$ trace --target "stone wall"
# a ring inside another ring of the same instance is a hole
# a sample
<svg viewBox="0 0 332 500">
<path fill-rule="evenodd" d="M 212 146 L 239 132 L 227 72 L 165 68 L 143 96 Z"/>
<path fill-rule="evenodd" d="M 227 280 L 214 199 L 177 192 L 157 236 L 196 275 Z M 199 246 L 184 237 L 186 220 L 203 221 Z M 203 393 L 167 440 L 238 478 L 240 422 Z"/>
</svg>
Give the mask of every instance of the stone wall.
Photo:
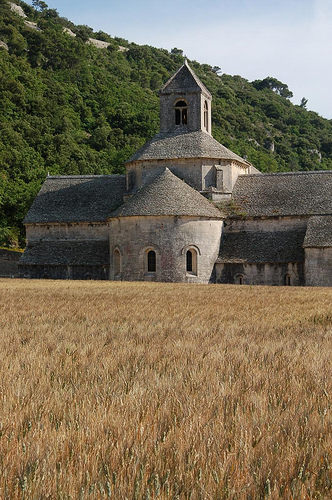
<svg viewBox="0 0 332 500">
<path fill-rule="evenodd" d="M 255 263 L 251 264 L 247 263 L 216 263 L 216 283 L 223 283 L 253 285 L 260 285 L 281 286 L 285 285 L 296 286 L 302 286 L 305 284 L 304 279 L 304 267 L 303 263 Z"/>
<path fill-rule="evenodd" d="M 209 220 L 192 217 L 161 217 L 126 217 L 110 220 L 110 278 L 126 280 L 144 280 L 168 282 L 182 282 L 205 283 L 214 282 L 214 264 L 218 255 L 223 222 L 219 220 Z M 197 255 L 197 274 L 186 273 L 186 253 L 189 248 L 193 248 Z M 148 273 L 146 267 L 146 255 L 150 249 L 156 251 L 157 264 L 155 273 Z M 121 272 L 119 276 L 115 276 L 113 258 L 115 249 L 119 251 L 121 256 Z"/>
<path fill-rule="evenodd" d="M 228 219 L 227 224 L 225 228 L 225 232 L 239 232 L 243 231 L 250 232 L 258 232 L 287 231 L 298 230 L 302 228 L 305 230 L 307 226 L 309 216 L 303 217 L 296 216 L 284 217 L 277 217 L 265 217 L 248 218 Z"/>
<path fill-rule="evenodd" d="M 109 279 L 109 266 L 65 266 L 57 265 L 59 266 L 41 265 L 20 265 L 20 277 L 32 279 L 57 279 L 61 280 L 65 279 L 78 280 L 105 280 Z"/>
<path fill-rule="evenodd" d="M 127 165 L 127 185 L 128 189 L 136 188 L 137 189 L 150 182 L 167 167 L 174 174 L 198 191 L 208 191 L 211 186 L 222 193 L 230 194 L 239 175 L 243 175 L 247 173 L 247 169 L 239 165 L 235 162 L 210 158 L 197 158 L 183 159 L 148 160 L 133 162 Z M 222 184 L 217 186 L 217 168 L 222 171 Z"/>
<path fill-rule="evenodd" d="M 183 100 L 188 104 L 188 120 L 187 127 L 188 131 L 203 130 L 211 134 L 211 100 L 200 93 L 180 93 L 176 94 L 175 93 L 167 95 L 160 95 L 160 132 L 168 132 L 174 129 L 175 125 L 175 112 L 174 108 L 176 101 Z M 206 101 L 208 105 L 208 113 L 209 117 L 208 130 L 205 129 L 204 124 L 204 102 Z"/>
<path fill-rule="evenodd" d="M 305 248 L 305 281 L 307 286 L 332 286 L 332 247 L 323 247 L 321 248 Z"/>
<path fill-rule="evenodd" d="M 224 228 L 224 238 L 221 244 L 220 258 L 216 265 L 216 282 L 221 283 L 239 283 L 253 285 L 271 285 L 275 286 L 282 285 L 301 286 L 305 285 L 304 270 L 304 257 L 303 242 L 308 221 L 308 217 L 272 217 L 266 218 L 259 217 L 249 219 L 243 218 L 226 220 Z"/>
</svg>

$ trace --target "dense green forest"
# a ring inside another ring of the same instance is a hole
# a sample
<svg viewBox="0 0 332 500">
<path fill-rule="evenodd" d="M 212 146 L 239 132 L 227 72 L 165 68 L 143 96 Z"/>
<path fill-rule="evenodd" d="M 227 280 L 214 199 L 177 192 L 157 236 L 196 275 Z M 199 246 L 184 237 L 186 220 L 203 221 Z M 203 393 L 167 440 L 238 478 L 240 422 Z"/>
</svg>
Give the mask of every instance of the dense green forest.
<svg viewBox="0 0 332 500">
<path fill-rule="evenodd" d="M 24 244 L 22 220 L 47 174 L 103 174 L 124 172 L 124 162 L 133 152 L 158 131 L 158 89 L 183 62 L 182 50 L 174 48 L 170 51 L 149 46 L 140 46 L 101 32 L 94 33 L 89 26 L 76 26 L 42 1 L 33 1 L 34 8 L 18 0 L 14 2 L 24 9 L 26 19 L 14 12 L 6 0 L 0 0 L 0 244 Z M 223 75 L 219 68 L 189 60 L 191 66 L 213 95 L 213 135 L 220 142 L 242 156 L 246 156 L 261 172 L 332 169 L 332 121 L 324 119 L 314 112 L 305 110 L 305 98 L 298 107 L 290 102 L 291 92 L 285 84 L 271 77 L 258 81 L 250 82 L 240 76 Z M 90 37 L 109 42 L 109 47 L 100 49 L 86 42 Z M 76 36 L 64 31 L 64 27 L 71 30 Z"/>
</svg>

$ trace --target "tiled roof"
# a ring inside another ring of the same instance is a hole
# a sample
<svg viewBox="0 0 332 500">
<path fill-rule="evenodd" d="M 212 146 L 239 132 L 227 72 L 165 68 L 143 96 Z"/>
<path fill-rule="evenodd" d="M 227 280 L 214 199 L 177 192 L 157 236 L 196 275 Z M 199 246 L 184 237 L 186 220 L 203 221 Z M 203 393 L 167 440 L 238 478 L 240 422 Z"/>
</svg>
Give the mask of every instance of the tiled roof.
<svg viewBox="0 0 332 500">
<path fill-rule="evenodd" d="M 248 166 L 251 164 L 224 146 L 219 143 L 210 135 L 203 131 L 188 132 L 186 127 L 181 126 L 174 128 L 172 132 L 162 133 L 158 133 L 149 141 L 142 146 L 127 162 L 127 163 L 139 160 L 174 159 L 181 158 L 204 158 L 234 160 L 238 161 Z"/>
<path fill-rule="evenodd" d="M 104 176 L 51 176 L 46 179 L 42 187 L 23 222 L 27 223 L 72 222 L 96 222 L 105 221 L 108 217 L 122 202 L 124 193 L 126 189 L 126 180 L 124 175 L 106 175 Z"/>
<path fill-rule="evenodd" d="M 250 175 L 245 175 L 239 176 L 235 184 L 233 195 L 234 201 L 239 211 L 248 216 L 309 215 L 315 215 L 332 214 L 332 171 L 320 171 L 318 172 L 307 172 Z"/>
<path fill-rule="evenodd" d="M 259 232 L 248 232 L 244 231 L 225 234 L 222 240 L 218 262 L 227 263 L 269 263 L 304 262 L 304 257 L 303 242 L 305 234 L 305 228 L 300 230 L 267 232 L 263 231 Z"/>
<path fill-rule="evenodd" d="M 151 216 L 194 216 L 212 218 L 221 218 L 221 213 L 217 208 L 197 191 L 173 174 L 167 167 L 165 170 L 154 179 L 135 194 L 117 210 L 112 215 L 112 217 Z"/>
<path fill-rule="evenodd" d="M 212 98 L 211 94 L 190 67 L 187 61 L 179 68 L 179 69 L 166 83 L 162 88 L 160 92 L 162 94 L 172 93 L 195 92 L 200 92 Z"/>
<path fill-rule="evenodd" d="M 52 241 L 30 242 L 26 248 L 20 260 L 20 264 L 27 265 L 77 265 L 92 266 L 109 265 L 109 246 L 108 241 L 96 241 L 88 240 L 86 241 Z"/>
<path fill-rule="evenodd" d="M 304 242 L 304 247 L 332 247 L 332 216 L 313 216 L 308 220 L 307 230 Z"/>
</svg>

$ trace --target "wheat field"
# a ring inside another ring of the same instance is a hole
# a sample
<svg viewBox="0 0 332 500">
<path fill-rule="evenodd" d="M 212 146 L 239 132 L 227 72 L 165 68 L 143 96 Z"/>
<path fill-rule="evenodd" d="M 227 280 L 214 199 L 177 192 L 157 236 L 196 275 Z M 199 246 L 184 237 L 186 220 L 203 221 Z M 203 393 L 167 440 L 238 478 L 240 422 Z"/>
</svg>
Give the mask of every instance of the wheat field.
<svg viewBox="0 0 332 500">
<path fill-rule="evenodd" d="M 0 354 L 0 499 L 7 499 L 235 499 L 320 499 L 332 497 L 332 424 L 331 411 L 332 389 L 331 367 L 332 351 L 332 289 L 138 283 L 0 280 Z"/>
</svg>

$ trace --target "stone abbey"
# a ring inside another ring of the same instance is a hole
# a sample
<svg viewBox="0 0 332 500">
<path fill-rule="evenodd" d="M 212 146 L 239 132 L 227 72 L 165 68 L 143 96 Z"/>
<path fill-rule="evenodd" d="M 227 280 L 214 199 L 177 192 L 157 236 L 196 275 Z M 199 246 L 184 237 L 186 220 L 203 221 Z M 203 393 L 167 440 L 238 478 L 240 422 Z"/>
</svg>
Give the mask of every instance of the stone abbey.
<svg viewBox="0 0 332 500">
<path fill-rule="evenodd" d="M 201 283 L 332 286 L 332 171 L 262 174 L 251 164 L 216 141 L 211 134 L 211 94 L 185 62 L 160 91 L 160 131 L 126 162 L 126 175 L 86 176 L 48 176 L 25 218 L 27 246 L 19 264 L 20 276 L 30 278 L 136 280 Z"/>
</svg>

